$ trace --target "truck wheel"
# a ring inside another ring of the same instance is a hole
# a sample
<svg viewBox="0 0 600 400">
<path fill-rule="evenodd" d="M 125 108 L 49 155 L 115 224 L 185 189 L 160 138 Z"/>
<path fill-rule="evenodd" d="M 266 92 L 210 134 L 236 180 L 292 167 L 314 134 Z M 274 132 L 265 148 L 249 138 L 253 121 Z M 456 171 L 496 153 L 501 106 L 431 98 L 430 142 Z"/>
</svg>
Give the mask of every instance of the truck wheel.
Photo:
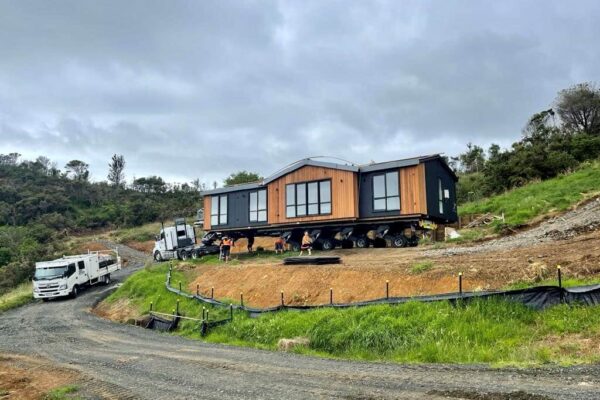
<svg viewBox="0 0 600 400">
<path fill-rule="evenodd" d="M 78 287 L 76 284 L 73 288 L 72 293 L 71 291 L 71 295 L 70 297 L 74 299 L 77 298 L 78 294 Z"/>
<path fill-rule="evenodd" d="M 161 251 L 156 251 L 154 254 L 154 260 L 157 262 L 162 262 L 163 260 L 163 258 L 160 252 Z"/>
<path fill-rule="evenodd" d="M 104 279 L 104 283 L 105 285 L 109 285 L 111 283 L 111 279 L 110 274 L 107 274 Z"/>
<path fill-rule="evenodd" d="M 198 259 L 199 257 L 199 255 L 197 251 L 192 251 L 191 254 L 192 259 Z"/>
<path fill-rule="evenodd" d="M 182 251 L 181 251 L 180 255 L 180 259 L 184 261 L 188 260 L 189 256 L 188 252 L 184 250 Z"/>
<path fill-rule="evenodd" d="M 369 246 L 369 239 L 365 236 L 359 236 L 355 241 L 355 243 L 356 247 L 361 248 L 368 248 Z"/>
<path fill-rule="evenodd" d="M 294 241 L 288 241 L 288 244 L 291 251 L 297 252 L 301 250 L 300 245 L 298 242 Z"/>
<path fill-rule="evenodd" d="M 320 240 L 322 250 L 327 251 L 333 250 L 335 247 L 335 246 L 332 240 L 328 238 L 325 238 Z"/>
<path fill-rule="evenodd" d="M 408 242 L 405 236 L 401 234 L 399 234 L 394 236 L 393 235 L 391 243 L 392 247 L 398 248 L 407 247 L 408 243 Z"/>
</svg>

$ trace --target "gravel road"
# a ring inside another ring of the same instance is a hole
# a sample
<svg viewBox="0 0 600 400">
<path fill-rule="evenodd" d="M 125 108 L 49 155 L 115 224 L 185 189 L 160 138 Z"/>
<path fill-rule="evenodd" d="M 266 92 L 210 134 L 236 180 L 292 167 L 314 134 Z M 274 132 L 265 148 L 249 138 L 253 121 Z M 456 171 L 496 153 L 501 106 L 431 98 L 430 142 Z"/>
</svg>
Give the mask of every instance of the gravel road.
<svg viewBox="0 0 600 400">
<path fill-rule="evenodd" d="M 406 365 L 341 361 L 209 344 L 103 320 L 90 313 L 90 308 L 111 289 L 100 287 L 86 291 L 76 299 L 33 304 L 0 315 L 0 352 L 43 357 L 51 364 L 77 370 L 81 375 L 81 393 L 86 398 L 147 399 L 319 399 L 491 399 L 498 400 L 521 399 L 539 400 L 546 399 L 598 399 L 600 387 L 600 365 L 570 368 L 555 368 L 539 370 L 491 369 L 481 366 L 429 365 Z M 144 254 L 122 247 L 120 253 L 129 260 L 129 266 L 113 277 L 119 282 L 144 264 Z"/>
</svg>

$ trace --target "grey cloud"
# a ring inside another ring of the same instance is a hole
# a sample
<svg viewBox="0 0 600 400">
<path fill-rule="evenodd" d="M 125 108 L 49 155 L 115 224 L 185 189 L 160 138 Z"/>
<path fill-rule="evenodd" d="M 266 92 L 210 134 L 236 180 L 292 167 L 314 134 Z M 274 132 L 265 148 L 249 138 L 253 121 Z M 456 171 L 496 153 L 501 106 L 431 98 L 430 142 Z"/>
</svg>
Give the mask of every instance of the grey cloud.
<svg viewBox="0 0 600 400">
<path fill-rule="evenodd" d="M 508 144 L 520 136 L 521 128 L 532 113 L 550 106 L 557 91 L 580 81 L 599 80 L 600 54 L 597 50 L 599 3 L 591 1 L 484 2 L 364 1 L 262 2 L 140 2 L 21 1 L 0 3 L 0 152 L 17 151 L 31 157 L 42 153 L 63 164 L 75 157 L 91 163 L 94 179 L 105 179 L 107 161 L 114 152 L 126 155 L 128 177 L 157 174 L 176 181 L 199 179 L 209 183 L 242 168 L 267 174 L 296 159 L 312 155 L 330 155 L 361 162 L 440 152 L 455 154 L 468 142 Z"/>
</svg>

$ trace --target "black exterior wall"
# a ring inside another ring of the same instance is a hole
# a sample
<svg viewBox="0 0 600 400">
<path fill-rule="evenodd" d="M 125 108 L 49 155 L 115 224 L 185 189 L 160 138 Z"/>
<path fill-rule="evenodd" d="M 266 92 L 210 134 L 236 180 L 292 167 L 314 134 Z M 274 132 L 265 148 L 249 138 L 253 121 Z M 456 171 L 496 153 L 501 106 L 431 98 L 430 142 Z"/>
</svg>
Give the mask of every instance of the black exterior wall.
<svg viewBox="0 0 600 400">
<path fill-rule="evenodd" d="M 243 228 L 267 225 L 267 221 L 261 222 L 249 222 L 249 197 L 251 192 L 256 191 L 256 189 L 252 190 L 247 190 L 227 193 L 228 199 L 228 215 L 227 224 L 211 226 L 211 230 L 215 230 L 227 228 L 227 229 L 234 228 Z"/>
<path fill-rule="evenodd" d="M 382 174 L 389 172 L 400 171 L 397 167 L 392 169 L 363 173 L 359 173 L 359 218 L 387 217 L 388 216 L 398 216 L 401 211 L 374 211 L 373 196 L 373 176 Z"/>
<path fill-rule="evenodd" d="M 426 192 L 428 215 L 437 219 L 452 223 L 458 220 L 456 201 L 455 180 L 453 176 L 439 159 L 425 161 L 425 170 Z M 439 213 L 439 186 L 438 179 L 442 180 L 442 189 L 449 189 L 449 199 L 443 199 L 443 213 Z"/>
</svg>

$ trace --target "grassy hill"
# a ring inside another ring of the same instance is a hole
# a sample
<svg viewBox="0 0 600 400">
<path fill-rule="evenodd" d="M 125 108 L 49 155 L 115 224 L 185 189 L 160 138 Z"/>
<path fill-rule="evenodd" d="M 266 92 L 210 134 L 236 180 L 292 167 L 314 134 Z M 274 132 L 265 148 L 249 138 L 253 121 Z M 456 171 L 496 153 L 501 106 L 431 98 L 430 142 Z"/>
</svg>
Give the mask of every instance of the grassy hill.
<svg viewBox="0 0 600 400">
<path fill-rule="evenodd" d="M 525 224 L 542 215 L 566 210 L 584 199 L 600 193 L 600 160 L 581 164 L 574 172 L 543 181 L 534 182 L 507 192 L 477 201 L 464 204 L 458 207 L 460 215 L 490 213 L 497 215 L 504 213 L 506 223 L 509 227 Z"/>
</svg>

